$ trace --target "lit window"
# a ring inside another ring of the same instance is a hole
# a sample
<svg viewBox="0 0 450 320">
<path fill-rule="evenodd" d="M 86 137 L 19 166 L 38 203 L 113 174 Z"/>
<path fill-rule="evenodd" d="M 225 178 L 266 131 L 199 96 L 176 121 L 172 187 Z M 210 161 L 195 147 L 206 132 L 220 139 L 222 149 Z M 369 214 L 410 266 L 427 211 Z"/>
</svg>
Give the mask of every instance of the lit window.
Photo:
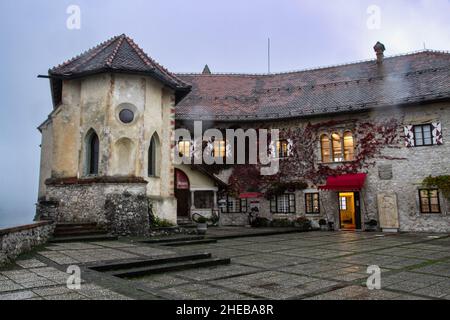
<svg viewBox="0 0 450 320">
<path fill-rule="evenodd" d="M 295 213 L 295 194 L 282 194 L 284 195 L 277 196 L 271 199 L 270 204 L 272 214 L 273 213 Z"/>
<path fill-rule="evenodd" d="M 226 204 L 227 202 L 226 208 L 222 208 L 222 212 L 231 213 L 236 213 L 247 212 L 247 200 L 245 199 L 239 199 L 232 197 L 227 197 L 226 200 Z"/>
<path fill-rule="evenodd" d="M 415 146 L 428 146 L 433 145 L 432 133 L 432 129 L 430 124 L 425 124 L 427 125 L 417 125 L 413 127 L 414 134 L 414 138 Z"/>
<path fill-rule="evenodd" d="M 288 141 L 286 140 L 278 140 L 276 144 L 277 154 L 279 158 L 284 158 L 288 157 Z"/>
<path fill-rule="evenodd" d="M 339 162 L 343 161 L 342 154 L 342 146 L 341 137 L 338 133 L 334 133 L 330 136 L 332 136 L 332 145 L 333 161 L 335 162 Z"/>
<path fill-rule="evenodd" d="M 344 160 L 346 161 L 350 161 L 354 160 L 354 141 L 352 133 L 347 131 L 347 132 L 344 133 Z"/>
<path fill-rule="evenodd" d="M 181 156 L 185 156 L 189 157 L 190 155 L 190 151 L 191 143 L 190 141 L 186 141 L 182 140 L 178 142 L 178 151 Z"/>
<path fill-rule="evenodd" d="M 213 144 L 213 157 L 216 158 L 224 158 L 226 155 L 226 142 L 223 140 L 215 140 Z"/>
<path fill-rule="evenodd" d="M 347 210 L 347 198 L 345 197 L 340 197 L 340 202 L 339 200 L 340 206 L 340 210 L 344 210 L 343 211 Z"/>
<path fill-rule="evenodd" d="M 322 162 L 328 163 L 326 162 L 331 162 L 331 155 L 330 140 L 328 136 L 326 135 L 322 135 L 321 138 L 321 148 Z"/>
<path fill-rule="evenodd" d="M 420 206 L 421 213 L 439 213 L 441 212 L 440 207 L 439 197 L 439 193 L 437 189 L 421 189 L 423 190 L 419 190 Z"/>
<path fill-rule="evenodd" d="M 319 197 L 319 193 L 306 193 L 305 196 L 305 213 L 310 214 L 316 214 L 320 213 Z"/>
</svg>

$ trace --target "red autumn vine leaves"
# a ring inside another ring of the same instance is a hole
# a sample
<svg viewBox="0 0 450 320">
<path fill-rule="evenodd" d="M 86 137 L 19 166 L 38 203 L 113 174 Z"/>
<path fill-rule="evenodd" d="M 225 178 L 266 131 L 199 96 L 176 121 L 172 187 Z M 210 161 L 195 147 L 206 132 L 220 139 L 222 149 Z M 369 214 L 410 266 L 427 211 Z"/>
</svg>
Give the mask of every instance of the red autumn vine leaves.
<svg viewBox="0 0 450 320">
<path fill-rule="evenodd" d="M 351 119 L 344 121 L 330 121 L 313 124 L 309 123 L 301 127 L 291 127 L 280 130 L 280 139 L 288 139 L 292 144 L 291 154 L 289 158 L 281 160 L 279 173 L 272 176 L 260 176 L 260 165 L 238 165 L 234 166 L 233 172 L 229 179 L 229 193 L 234 194 L 250 191 L 270 192 L 271 186 L 295 182 L 299 185 L 317 185 L 323 183 L 327 176 L 355 173 L 373 166 L 376 158 L 395 159 L 381 154 L 383 148 L 399 148 L 398 121 L 393 119 L 377 122 L 360 122 Z M 320 146 L 319 139 L 321 132 L 331 132 L 337 128 L 349 129 L 353 132 L 355 144 L 355 156 L 354 161 L 335 164 L 322 164 L 317 157 Z"/>
</svg>

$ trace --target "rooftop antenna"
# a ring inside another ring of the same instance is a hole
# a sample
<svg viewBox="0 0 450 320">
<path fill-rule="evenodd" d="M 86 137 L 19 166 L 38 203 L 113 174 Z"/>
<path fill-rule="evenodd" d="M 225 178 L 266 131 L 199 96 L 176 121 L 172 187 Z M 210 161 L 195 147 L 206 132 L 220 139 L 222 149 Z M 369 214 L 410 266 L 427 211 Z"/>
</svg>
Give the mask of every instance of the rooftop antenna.
<svg viewBox="0 0 450 320">
<path fill-rule="evenodd" d="M 270 70 L 270 36 L 268 39 L 268 73 L 269 75 L 271 71 Z"/>
</svg>

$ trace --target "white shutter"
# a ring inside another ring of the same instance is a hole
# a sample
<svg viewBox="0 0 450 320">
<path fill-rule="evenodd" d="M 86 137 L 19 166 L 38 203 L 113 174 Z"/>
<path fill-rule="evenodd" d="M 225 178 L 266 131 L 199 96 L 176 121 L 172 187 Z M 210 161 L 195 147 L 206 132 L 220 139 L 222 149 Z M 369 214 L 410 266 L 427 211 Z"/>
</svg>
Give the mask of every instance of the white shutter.
<svg viewBox="0 0 450 320">
<path fill-rule="evenodd" d="M 413 147 L 415 146 L 414 139 L 413 125 L 408 125 L 404 127 L 405 142 L 405 146 L 408 147 Z"/>
<path fill-rule="evenodd" d="M 432 123 L 432 132 L 433 144 L 438 145 L 442 145 L 443 143 L 443 137 L 441 123 Z"/>
</svg>

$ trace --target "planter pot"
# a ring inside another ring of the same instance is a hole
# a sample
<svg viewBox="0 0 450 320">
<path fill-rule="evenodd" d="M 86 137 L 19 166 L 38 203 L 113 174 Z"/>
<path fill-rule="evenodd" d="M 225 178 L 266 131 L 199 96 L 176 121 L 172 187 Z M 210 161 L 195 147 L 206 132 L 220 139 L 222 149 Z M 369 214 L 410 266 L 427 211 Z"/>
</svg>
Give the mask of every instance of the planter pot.
<svg viewBox="0 0 450 320">
<path fill-rule="evenodd" d="M 202 235 L 205 234 L 206 234 L 207 230 L 207 223 L 198 223 L 197 226 L 197 233 Z"/>
<path fill-rule="evenodd" d="M 320 230 L 323 231 L 328 231 L 329 229 L 330 228 L 326 225 L 320 225 Z"/>
</svg>

